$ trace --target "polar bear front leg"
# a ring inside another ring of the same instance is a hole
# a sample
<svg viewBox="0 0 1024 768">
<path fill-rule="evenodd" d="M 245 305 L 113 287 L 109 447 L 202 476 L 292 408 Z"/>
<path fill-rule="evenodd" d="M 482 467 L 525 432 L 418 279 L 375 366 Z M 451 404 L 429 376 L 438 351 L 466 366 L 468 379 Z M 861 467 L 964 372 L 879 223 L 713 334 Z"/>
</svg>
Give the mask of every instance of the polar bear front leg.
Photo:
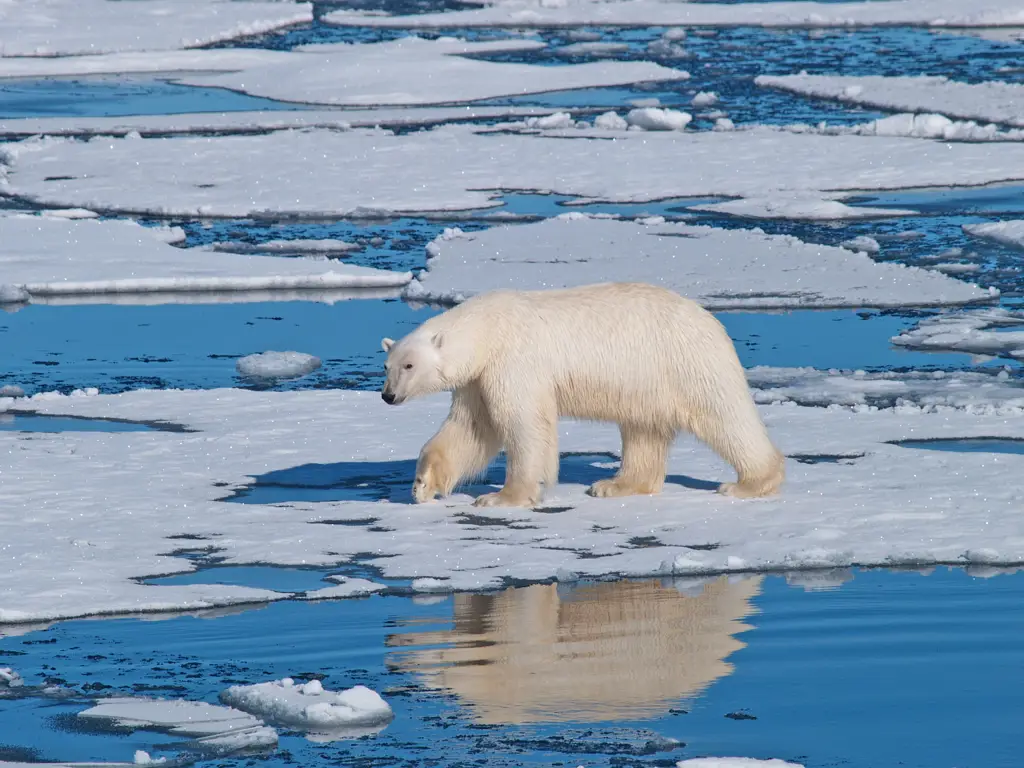
<svg viewBox="0 0 1024 768">
<path fill-rule="evenodd" d="M 510 413 L 492 413 L 496 429 L 505 447 L 507 462 L 505 484 L 500 492 L 481 495 L 473 504 L 482 507 L 505 506 L 533 507 L 541 501 L 541 482 L 552 478 L 551 462 L 552 450 L 557 456 L 557 410 L 553 397 L 545 397 L 538 393 L 521 392 L 517 402 L 518 407 Z"/>
<path fill-rule="evenodd" d="M 588 494 L 595 497 L 616 497 L 659 493 L 663 488 L 666 470 L 667 455 L 675 434 L 653 428 L 622 425 L 620 429 L 623 446 L 621 469 L 614 477 L 598 481 L 588 489 Z"/>
<path fill-rule="evenodd" d="M 500 451 L 501 441 L 485 408 L 477 387 L 472 385 L 454 392 L 449 414 L 439 430 L 422 448 L 417 464 L 412 492 L 415 503 L 424 503 L 438 496 L 447 496 L 464 480 L 481 474 Z"/>
</svg>

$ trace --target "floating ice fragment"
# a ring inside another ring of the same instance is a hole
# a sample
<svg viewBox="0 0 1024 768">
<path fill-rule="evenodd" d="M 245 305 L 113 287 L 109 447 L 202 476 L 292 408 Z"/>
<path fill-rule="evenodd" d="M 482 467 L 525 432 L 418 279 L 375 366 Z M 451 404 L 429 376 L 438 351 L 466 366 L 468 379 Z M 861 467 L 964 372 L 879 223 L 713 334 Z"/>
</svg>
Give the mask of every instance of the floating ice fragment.
<svg viewBox="0 0 1024 768">
<path fill-rule="evenodd" d="M 394 717 L 391 707 L 376 691 L 361 685 L 338 692 L 325 689 L 319 679 L 297 684 L 291 677 L 252 685 L 232 686 L 222 692 L 220 698 L 226 704 L 280 725 L 301 728 L 306 730 L 335 731 L 350 728 L 378 727 L 387 725 Z"/>
<path fill-rule="evenodd" d="M 0 398 L 11 398 L 24 397 L 25 393 L 23 389 L 16 385 L 7 385 L 0 387 Z"/>
<path fill-rule="evenodd" d="M 263 353 L 249 355 L 239 359 L 236 363 L 236 368 L 241 375 L 249 378 L 262 379 L 292 379 L 304 376 L 318 369 L 322 364 L 320 358 L 304 353 L 293 351 L 268 351 Z"/>
<path fill-rule="evenodd" d="M 860 236 L 841 242 L 840 246 L 848 250 L 861 251 L 873 255 L 879 253 L 880 247 L 878 241 L 873 238 L 866 236 Z"/>
<path fill-rule="evenodd" d="M 626 121 L 632 126 L 650 131 L 664 131 L 683 130 L 692 119 L 692 114 L 673 109 L 652 107 L 644 107 L 631 110 L 626 117 Z"/>
<path fill-rule="evenodd" d="M 559 112 L 541 117 L 529 117 L 524 120 L 527 127 L 548 130 L 568 129 L 574 127 L 576 123 L 571 114 L 567 112 Z"/>
<path fill-rule="evenodd" d="M 421 592 L 429 592 L 448 591 L 450 587 L 447 580 L 427 577 L 422 577 L 413 580 L 411 587 L 414 591 Z"/>
<path fill-rule="evenodd" d="M 24 683 L 23 679 L 19 673 L 8 667 L 0 668 L 0 686 L 8 688 L 22 687 Z"/>
<path fill-rule="evenodd" d="M 614 111 L 608 111 L 597 116 L 594 120 L 594 127 L 599 129 L 620 131 L 628 129 L 629 123 Z"/>
<path fill-rule="evenodd" d="M 691 103 L 694 107 L 699 107 L 710 106 L 717 103 L 719 99 L 716 93 L 712 91 L 701 91 L 694 96 Z"/>
</svg>

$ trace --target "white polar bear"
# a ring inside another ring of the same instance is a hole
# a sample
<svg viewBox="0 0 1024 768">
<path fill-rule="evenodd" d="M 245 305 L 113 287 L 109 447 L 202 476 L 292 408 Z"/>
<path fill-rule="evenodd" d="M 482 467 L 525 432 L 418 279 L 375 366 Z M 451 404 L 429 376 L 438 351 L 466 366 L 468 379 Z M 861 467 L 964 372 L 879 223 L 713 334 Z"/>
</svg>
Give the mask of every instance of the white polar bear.
<svg viewBox="0 0 1024 768">
<path fill-rule="evenodd" d="M 622 466 L 614 477 L 595 482 L 587 492 L 598 498 L 657 493 L 663 488 L 668 450 L 679 432 L 688 430 L 706 443 L 737 470 L 738 482 L 721 484 L 718 492 L 737 497 L 758 497 L 776 493 L 784 480 L 784 457 L 772 443 L 757 410 L 732 341 L 719 321 L 700 305 L 669 290 L 641 283 L 604 283 L 568 289 L 532 291 L 498 291 L 479 295 L 429 320 L 398 342 L 385 338 L 381 345 L 388 354 L 382 397 L 389 405 L 441 391 L 453 392 L 450 413 L 438 432 L 421 450 L 412 494 L 419 503 L 450 494 L 460 482 L 481 474 L 503 447 L 508 460 L 503 490 L 478 497 L 477 506 L 533 506 L 539 502 L 541 485 L 550 488 L 557 483 L 559 464 L 557 425 L 559 417 L 619 423 L 622 442 Z"/>
</svg>

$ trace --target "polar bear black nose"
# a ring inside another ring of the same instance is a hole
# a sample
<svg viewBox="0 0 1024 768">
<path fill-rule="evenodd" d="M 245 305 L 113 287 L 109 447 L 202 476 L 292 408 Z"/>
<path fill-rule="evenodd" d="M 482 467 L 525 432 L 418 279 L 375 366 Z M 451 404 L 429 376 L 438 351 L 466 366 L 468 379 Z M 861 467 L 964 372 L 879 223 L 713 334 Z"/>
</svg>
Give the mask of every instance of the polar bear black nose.
<svg viewBox="0 0 1024 768">
<path fill-rule="evenodd" d="M 396 397 L 394 393 L 388 392 L 382 392 L 382 398 L 386 404 L 394 404 Z"/>
</svg>

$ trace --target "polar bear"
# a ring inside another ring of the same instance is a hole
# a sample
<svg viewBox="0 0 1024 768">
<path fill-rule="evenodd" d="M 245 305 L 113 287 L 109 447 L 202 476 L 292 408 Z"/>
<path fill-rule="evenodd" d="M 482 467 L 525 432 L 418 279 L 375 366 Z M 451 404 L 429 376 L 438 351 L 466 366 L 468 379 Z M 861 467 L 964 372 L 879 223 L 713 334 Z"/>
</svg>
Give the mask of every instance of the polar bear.
<svg viewBox="0 0 1024 768">
<path fill-rule="evenodd" d="M 592 484 L 587 493 L 598 498 L 660 493 L 664 483 L 668 450 L 680 430 L 695 434 L 735 468 L 739 479 L 719 486 L 719 493 L 744 498 L 776 494 L 784 480 L 784 457 L 772 443 L 756 407 L 732 341 L 719 321 L 699 304 L 667 289 L 642 283 L 604 283 L 566 289 L 528 291 L 506 290 L 484 293 L 426 321 L 398 342 L 383 338 L 386 378 L 381 395 L 386 404 L 398 405 L 410 399 L 444 391 L 453 392 L 449 417 L 421 450 L 412 494 L 418 503 L 449 495 L 460 482 L 481 474 L 504 447 L 508 466 L 502 490 L 476 498 L 476 506 L 535 506 L 542 490 L 557 484 L 559 465 L 557 426 L 560 417 L 618 423 L 622 442 L 621 466 L 615 476 Z"/>
</svg>

